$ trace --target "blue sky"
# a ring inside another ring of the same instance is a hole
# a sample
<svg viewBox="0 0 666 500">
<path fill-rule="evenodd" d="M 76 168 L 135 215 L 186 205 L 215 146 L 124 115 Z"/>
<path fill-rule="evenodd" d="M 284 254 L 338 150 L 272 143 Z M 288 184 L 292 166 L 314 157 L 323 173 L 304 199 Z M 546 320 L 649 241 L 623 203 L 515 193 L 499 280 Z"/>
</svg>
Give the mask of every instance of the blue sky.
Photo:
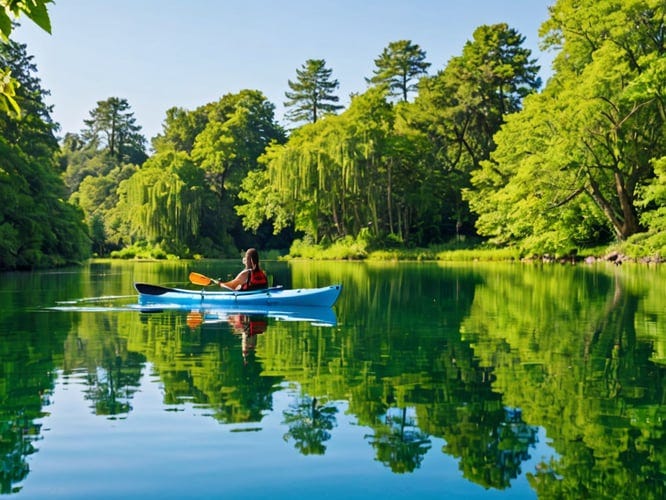
<svg viewBox="0 0 666 500">
<path fill-rule="evenodd" d="M 284 94 L 288 89 L 287 80 L 296 78 L 296 70 L 308 59 L 324 59 L 338 81 L 341 104 L 348 105 L 350 93 L 362 93 L 367 87 L 364 78 L 372 75 L 374 60 L 391 41 L 410 39 L 426 51 L 431 74 L 443 68 L 451 57 L 460 55 L 465 42 L 471 39 L 474 29 L 483 24 L 507 23 L 526 37 L 525 45 L 542 64 L 542 77 L 549 74 L 553 54 L 539 52 L 538 28 L 548 17 L 548 7 L 554 0 L 124 0 L 58 0 L 49 7 L 53 30 L 52 35 L 46 34 L 24 19 L 11 38 L 28 45 L 28 53 L 33 55 L 43 87 L 52 93 L 46 103 L 54 105 L 53 117 L 62 127 L 60 134 L 79 131 L 97 102 L 113 96 L 127 99 L 148 140 L 161 131 L 167 108 L 175 106 L 191 109 L 247 88 L 261 90 L 276 107 L 276 117 L 282 122 Z"/>
</svg>

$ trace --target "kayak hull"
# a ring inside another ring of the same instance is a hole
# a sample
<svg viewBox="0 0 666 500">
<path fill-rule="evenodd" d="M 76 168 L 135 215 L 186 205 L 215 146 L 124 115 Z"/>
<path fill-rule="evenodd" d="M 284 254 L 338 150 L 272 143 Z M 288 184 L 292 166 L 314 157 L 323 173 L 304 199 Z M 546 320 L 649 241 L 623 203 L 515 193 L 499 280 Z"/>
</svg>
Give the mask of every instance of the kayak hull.
<svg viewBox="0 0 666 500">
<path fill-rule="evenodd" d="M 139 304 L 143 305 L 158 304 L 164 304 L 198 306 L 210 307 L 215 306 L 225 307 L 232 306 L 287 306 L 310 307 L 333 307 L 340 294 L 343 287 L 339 284 L 318 288 L 286 289 L 280 287 L 251 291 L 222 291 L 196 290 L 165 287 L 143 283 L 134 283 L 135 288 L 139 293 Z"/>
</svg>

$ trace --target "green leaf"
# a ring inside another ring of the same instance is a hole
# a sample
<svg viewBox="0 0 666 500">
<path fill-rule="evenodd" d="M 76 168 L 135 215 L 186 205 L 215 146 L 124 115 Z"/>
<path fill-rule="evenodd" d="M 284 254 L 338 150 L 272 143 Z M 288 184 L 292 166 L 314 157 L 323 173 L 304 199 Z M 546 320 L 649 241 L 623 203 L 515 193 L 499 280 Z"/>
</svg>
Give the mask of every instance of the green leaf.
<svg viewBox="0 0 666 500">
<path fill-rule="evenodd" d="M 0 40 L 5 43 L 9 42 L 8 41 L 8 35 L 10 34 L 12 27 L 11 20 L 4 8 L 0 8 Z"/>
<path fill-rule="evenodd" d="M 11 77 L 11 71 L 0 68 L 0 110 L 10 113 L 15 112 L 16 117 L 20 117 L 21 111 L 19 106 L 14 97 L 16 94 L 16 88 L 20 86 L 19 82 L 18 82 Z"/>
<path fill-rule="evenodd" d="M 51 34 L 51 25 L 49 16 L 47 11 L 46 4 L 51 2 L 48 0 L 28 0 L 26 3 L 26 7 L 24 7 L 24 11 L 29 18 L 45 31 Z"/>
</svg>

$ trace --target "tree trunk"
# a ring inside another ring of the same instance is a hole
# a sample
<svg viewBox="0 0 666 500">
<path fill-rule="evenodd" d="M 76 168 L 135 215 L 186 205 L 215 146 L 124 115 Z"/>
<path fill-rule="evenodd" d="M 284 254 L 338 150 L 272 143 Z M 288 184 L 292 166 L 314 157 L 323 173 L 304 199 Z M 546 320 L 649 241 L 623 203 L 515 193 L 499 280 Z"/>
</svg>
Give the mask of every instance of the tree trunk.
<svg viewBox="0 0 666 500">
<path fill-rule="evenodd" d="M 394 233 L 394 229 L 392 209 L 392 186 L 391 163 L 389 162 L 387 169 L 387 208 L 389 223 L 389 233 Z"/>
<path fill-rule="evenodd" d="M 622 177 L 619 172 L 614 172 L 615 183 L 615 187 L 620 207 L 621 215 L 615 211 L 613 206 L 602 194 L 595 180 L 590 178 L 590 189 L 589 194 L 597 205 L 603 212 L 611 224 L 616 236 L 619 240 L 623 241 L 640 230 L 640 226 L 633 206 L 632 199 L 622 181 Z"/>
<path fill-rule="evenodd" d="M 623 217 L 623 223 L 621 227 L 622 239 L 624 240 L 636 233 L 640 231 L 640 227 L 636 213 L 632 201 L 633 197 L 628 192 L 619 172 L 616 172 L 614 176 L 615 177 L 616 189 L 618 196 Z"/>
</svg>

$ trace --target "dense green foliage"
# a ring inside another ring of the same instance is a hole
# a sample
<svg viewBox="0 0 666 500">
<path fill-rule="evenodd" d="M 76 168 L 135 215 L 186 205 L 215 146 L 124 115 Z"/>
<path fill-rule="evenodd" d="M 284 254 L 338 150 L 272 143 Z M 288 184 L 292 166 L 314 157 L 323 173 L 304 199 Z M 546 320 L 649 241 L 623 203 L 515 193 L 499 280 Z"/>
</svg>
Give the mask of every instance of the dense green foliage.
<svg viewBox="0 0 666 500">
<path fill-rule="evenodd" d="M 560 252 L 614 238 L 622 241 L 644 230 L 659 231 L 652 214 L 664 209 L 658 194 L 664 177 L 655 177 L 655 163 L 666 154 L 665 104 L 664 83 L 666 79 L 666 45 L 663 34 L 666 27 L 666 5 L 659 0 L 606 1 L 602 2 L 561 0 L 553 6 L 551 18 L 542 26 L 545 44 L 562 48 L 554 61 L 555 73 L 543 92 L 526 99 L 524 110 L 509 117 L 506 125 L 496 137 L 497 151 L 474 174 L 473 187 L 467 197 L 479 218 L 477 226 L 480 233 L 504 244 L 517 242 L 536 252 Z"/>
<path fill-rule="evenodd" d="M 167 252 L 182 255 L 235 256 L 238 247 L 246 248 L 256 243 L 244 231 L 233 208 L 237 204 L 243 178 L 258 168 L 257 159 L 270 143 L 284 141 L 285 134 L 274 118 L 274 107 L 260 91 L 244 90 L 236 94 L 227 94 L 218 101 L 190 111 L 174 108 L 168 111 L 162 133 L 153 140 L 154 154 L 137 173 L 119 186 L 120 200 L 115 213 L 116 218 L 130 221 L 128 234 L 131 244 L 142 241 L 158 246 Z M 268 247 L 264 239 L 259 246 Z"/>
<path fill-rule="evenodd" d="M 421 81 L 422 91 L 413 103 L 390 104 L 387 86 L 377 86 L 354 98 L 345 112 L 294 131 L 285 145 L 272 145 L 262 158 L 267 170 L 254 173 L 245 181 L 246 192 L 262 192 L 260 197 L 240 196 L 248 202 L 238 209 L 247 227 L 254 228 L 266 218 L 271 216 L 276 228 L 291 224 L 313 243 L 334 241 L 341 238 L 365 239 L 378 246 L 402 243 L 421 246 L 448 240 L 456 236 L 473 233 L 473 221 L 461 194 L 469 185 L 470 174 L 494 149 L 493 136 L 507 114 L 518 111 L 521 98 L 539 85 L 535 66 L 528 50 L 521 47 L 524 39 L 514 30 L 502 24 L 478 29 L 460 57 L 453 59 L 444 71 Z"/>
<path fill-rule="evenodd" d="M 213 257 L 236 254 L 238 248 L 287 249 L 303 254 L 305 245 L 334 246 L 329 254 L 363 259 L 376 250 L 430 248 L 430 253 L 452 242 L 463 247 L 480 240 L 520 256 L 586 254 L 586 249 L 613 246 L 625 255 L 663 258 L 666 138 L 665 88 L 666 77 L 665 6 L 660 0 L 557 0 L 541 30 L 544 47 L 557 51 L 552 76 L 542 90 L 538 65 L 521 34 L 504 23 L 477 27 L 459 55 L 429 76 L 425 50 L 407 39 L 391 42 L 377 58 L 367 91 L 352 96 L 350 105 L 338 114 L 337 82 L 323 59 L 309 59 L 287 83 L 287 118 L 304 124 L 287 133 L 275 119 L 275 108 L 259 90 L 242 90 L 191 110 L 167 109 L 162 132 L 152 139 L 151 157 L 145 151 L 146 141 L 126 99 L 112 97 L 97 103 L 80 134 L 66 133 L 57 159 L 72 202 L 83 209 L 95 253 L 102 255 L 125 248 L 140 249 L 141 254 Z"/>
<path fill-rule="evenodd" d="M 106 100 L 98 102 L 96 108 L 90 112 L 90 118 L 84 121 L 85 127 L 79 134 L 67 133 L 62 142 L 59 160 L 63 171 L 63 176 L 70 193 L 70 199 L 84 210 L 92 240 L 92 248 L 96 255 L 105 255 L 110 251 L 118 249 L 130 243 L 128 215 L 118 211 L 120 199 L 120 183 L 134 174 L 147 158 L 145 150 L 145 140 L 126 99 L 112 97 Z"/>
<path fill-rule="evenodd" d="M 48 93 L 41 88 L 39 79 L 34 74 L 36 69 L 24 45 L 9 42 L 0 46 L 0 67 L 9 67 L 18 84 L 15 97 L 22 111 L 21 116 L 0 112 L 0 231 L 0 269 L 20 269 L 59 265 L 82 260 L 88 256 L 89 243 L 80 211 L 66 201 L 66 189 L 58 173 L 56 158 L 59 148 L 54 133 L 56 126 L 50 118 L 50 108 L 44 104 L 43 98 Z"/>
</svg>

